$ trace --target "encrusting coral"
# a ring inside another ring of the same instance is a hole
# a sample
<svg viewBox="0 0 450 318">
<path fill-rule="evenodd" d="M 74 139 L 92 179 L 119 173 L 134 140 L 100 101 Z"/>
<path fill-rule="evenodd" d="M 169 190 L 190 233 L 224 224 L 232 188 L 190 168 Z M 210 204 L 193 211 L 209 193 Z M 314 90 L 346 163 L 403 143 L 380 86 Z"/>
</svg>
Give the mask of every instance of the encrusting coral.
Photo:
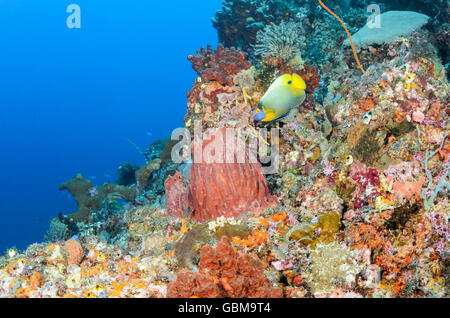
<svg viewBox="0 0 450 318">
<path fill-rule="evenodd" d="M 312 290 L 312 293 L 317 296 L 321 293 L 329 293 L 335 290 L 336 286 L 343 285 L 343 286 L 355 284 L 356 280 L 356 275 L 361 271 L 362 267 L 354 257 L 355 253 L 347 249 L 341 247 L 335 242 L 326 245 L 320 244 L 312 251 L 311 260 L 311 266 L 304 276 Z"/>
<path fill-rule="evenodd" d="M 199 272 L 194 273 L 185 271 L 178 274 L 177 280 L 171 282 L 168 286 L 167 296 L 171 298 L 207 297 L 250 298 L 261 298 L 265 297 L 272 298 L 283 296 L 282 291 L 279 287 L 273 287 L 264 275 L 264 271 L 263 264 L 257 259 L 249 255 L 242 252 L 235 252 L 229 239 L 224 235 L 215 249 L 206 244 L 202 250 L 199 268 Z"/>
</svg>

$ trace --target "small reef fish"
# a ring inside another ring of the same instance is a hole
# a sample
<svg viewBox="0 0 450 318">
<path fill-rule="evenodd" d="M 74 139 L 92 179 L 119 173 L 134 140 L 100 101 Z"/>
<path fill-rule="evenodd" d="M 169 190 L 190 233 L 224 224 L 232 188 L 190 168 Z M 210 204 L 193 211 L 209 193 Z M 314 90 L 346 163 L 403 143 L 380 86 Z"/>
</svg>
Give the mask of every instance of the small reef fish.
<svg viewBox="0 0 450 318">
<path fill-rule="evenodd" d="M 353 163 L 353 159 L 352 155 L 348 155 L 345 160 L 345 164 L 348 166 L 352 165 Z"/>
<path fill-rule="evenodd" d="M 405 82 L 407 83 L 411 83 L 415 80 L 416 76 L 416 74 L 412 73 L 410 73 L 407 77 Z"/>
<path fill-rule="evenodd" d="M 8 256 L 11 258 L 12 258 L 16 256 L 16 253 L 14 249 L 10 249 L 8 252 Z"/>
<path fill-rule="evenodd" d="M 261 99 L 257 109 L 257 112 L 253 118 L 257 121 L 269 122 L 283 118 L 290 110 L 302 104 L 306 97 L 305 88 L 306 90 L 306 84 L 300 76 L 294 73 L 295 74 L 286 74 L 279 77 L 274 81 Z"/>
<path fill-rule="evenodd" d="M 409 48 L 410 44 L 409 45 L 409 40 L 408 39 L 403 37 L 401 40 L 406 47 Z"/>
<path fill-rule="evenodd" d="M 95 298 L 96 296 L 95 294 L 90 291 L 86 291 L 85 293 L 85 297 L 88 298 Z"/>
<path fill-rule="evenodd" d="M 99 255 L 98 253 L 97 260 L 99 262 L 101 262 L 105 260 L 105 258 L 104 254 L 100 253 Z"/>
<path fill-rule="evenodd" d="M 103 291 L 103 289 L 102 285 L 98 284 L 96 284 L 94 288 L 94 291 L 98 293 Z"/>
<path fill-rule="evenodd" d="M 416 75 L 417 74 L 411 73 L 406 77 L 404 85 L 404 87 L 407 91 L 408 90 L 415 86 L 414 79 L 415 81 Z"/>
<path fill-rule="evenodd" d="M 93 197 L 98 195 L 98 192 L 96 187 L 95 187 L 89 190 L 89 192 L 90 196 Z"/>
<path fill-rule="evenodd" d="M 363 122 L 368 125 L 368 123 L 369 125 L 372 119 L 372 114 L 369 110 L 369 112 L 365 113 L 363 117 Z"/>
<path fill-rule="evenodd" d="M 198 103 L 196 103 L 194 107 L 195 112 L 196 114 L 200 113 L 201 109 L 201 105 Z"/>
</svg>

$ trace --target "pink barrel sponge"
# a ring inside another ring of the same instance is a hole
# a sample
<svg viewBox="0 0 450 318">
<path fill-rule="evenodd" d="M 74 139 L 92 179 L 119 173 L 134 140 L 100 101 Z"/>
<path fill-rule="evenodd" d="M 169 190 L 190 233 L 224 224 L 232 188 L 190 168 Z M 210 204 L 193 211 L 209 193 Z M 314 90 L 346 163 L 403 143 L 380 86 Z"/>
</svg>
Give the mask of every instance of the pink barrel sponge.
<svg viewBox="0 0 450 318">
<path fill-rule="evenodd" d="M 222 154 L 223 158 L 217 162 L 198 161 L 194 154 L 194 161 L 191 168 L 190 188 L 179 173 L 165 181 L 166 190 L 167 214 L 181 216 L 188 211 L 190 216 L 198 222 L 204 222 L 210 219 L 215 219 L 221 216 L 230 217 L 238 217 L 248 212 L 260 213 L 264 209 L 276 205 L 276 198 L 270 194 L 266 180 L 262 172 L 261 163 L 250 161 L 246 153 L 244 162 L 239 164 L 237 150 L 231 151 L 224 150 Z M 198 145 L 204 154 L 215 138 L 204 141 Z M 225 136 L 225 127 L 217 130 L 214 136 L 218 138 Z M 231 157 L 233 162 L 226 161 L 226 156 Z M 198 143 L 194 143 L 195 150 Z"/>
</svg>

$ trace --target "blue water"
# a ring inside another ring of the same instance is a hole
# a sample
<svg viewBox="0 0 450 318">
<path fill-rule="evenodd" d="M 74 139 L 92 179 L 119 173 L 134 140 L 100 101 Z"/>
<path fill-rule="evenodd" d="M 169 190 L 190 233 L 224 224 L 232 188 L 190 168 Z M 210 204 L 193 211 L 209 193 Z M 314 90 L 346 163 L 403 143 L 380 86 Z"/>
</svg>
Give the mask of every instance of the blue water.
<svg viewBox="0 0 450 318">
<path fill-rule="evenodd" d="M 128 143 L 127 137 L 144 149 L 157 139 L 168 137 L 173 129 L 181 125 L 186 109 L 186 94 L 196 76 L 187 58 L 203 45 L 217 46 L 217 35 L 209 20 L 220 7 L 221 0 L 159 1 L 125 0 L 74 0 L 70 1 L 50 0 L 0 0 L 0 252 L 14 246 L 21 249 L 32 243 L 42 241 L 51 220 L 58 212 L 69 213 L 76 211 L 76 204 L 67 194 L 58 190 L 60 184 L 81 172 L 86 179 L 94 176 L 96 184 L 116 180 L 117 165 L 127 160 L 143 165 L 143 157 Z M 68 29 L 66 8 L 71 2 L 81 6 L 81 29 Z"/>
</svg>

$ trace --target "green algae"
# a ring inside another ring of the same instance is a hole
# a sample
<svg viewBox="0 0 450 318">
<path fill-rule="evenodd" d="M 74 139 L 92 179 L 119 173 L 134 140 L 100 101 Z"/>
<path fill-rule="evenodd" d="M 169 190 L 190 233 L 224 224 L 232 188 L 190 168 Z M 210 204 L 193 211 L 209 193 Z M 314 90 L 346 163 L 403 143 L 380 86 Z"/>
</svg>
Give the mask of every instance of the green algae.
<svg viewBox="0 0 450 318">
<path fill-rule="evenodd" d="M 208 229 L 207 223 L 202 224 L 196 224 L 192 226 L 191 230 L 183 234 L 183 235 L 174 245 L 174 250 L 175 256 L 178 262 L 179 266 L 184 267 L 192 267 L 192 265 L 196 263 L 199 258 L 201 246 L 205 245 L 207 243 L 214 238 Z"/>
<path fill-rule="evenodd" d="M 296 226 L 288 232 L 287 236 L 288 238 L 299 242 L 304 245 L 314 248 L 318 243 L 327 244 L 333 243 L 335 239 L 335 235 L 339 232 L 341 216 L 338 212 L 330 212 L 323 215 L 319 216 L 316 223 L 302 223 Z"/>
<path fill-rule="evenodd" d="M 251 231 L 249 227 L 247 225 L 241 224 L 225 224 L 225 225 L 217 229 L 215 233 L 215 238 L 219 240 L 222 236 L 226 236 L 231 239 L 234 237 L 238 237 L 242 239 L 246 238 L 250 235 Z"/>
</svg>

